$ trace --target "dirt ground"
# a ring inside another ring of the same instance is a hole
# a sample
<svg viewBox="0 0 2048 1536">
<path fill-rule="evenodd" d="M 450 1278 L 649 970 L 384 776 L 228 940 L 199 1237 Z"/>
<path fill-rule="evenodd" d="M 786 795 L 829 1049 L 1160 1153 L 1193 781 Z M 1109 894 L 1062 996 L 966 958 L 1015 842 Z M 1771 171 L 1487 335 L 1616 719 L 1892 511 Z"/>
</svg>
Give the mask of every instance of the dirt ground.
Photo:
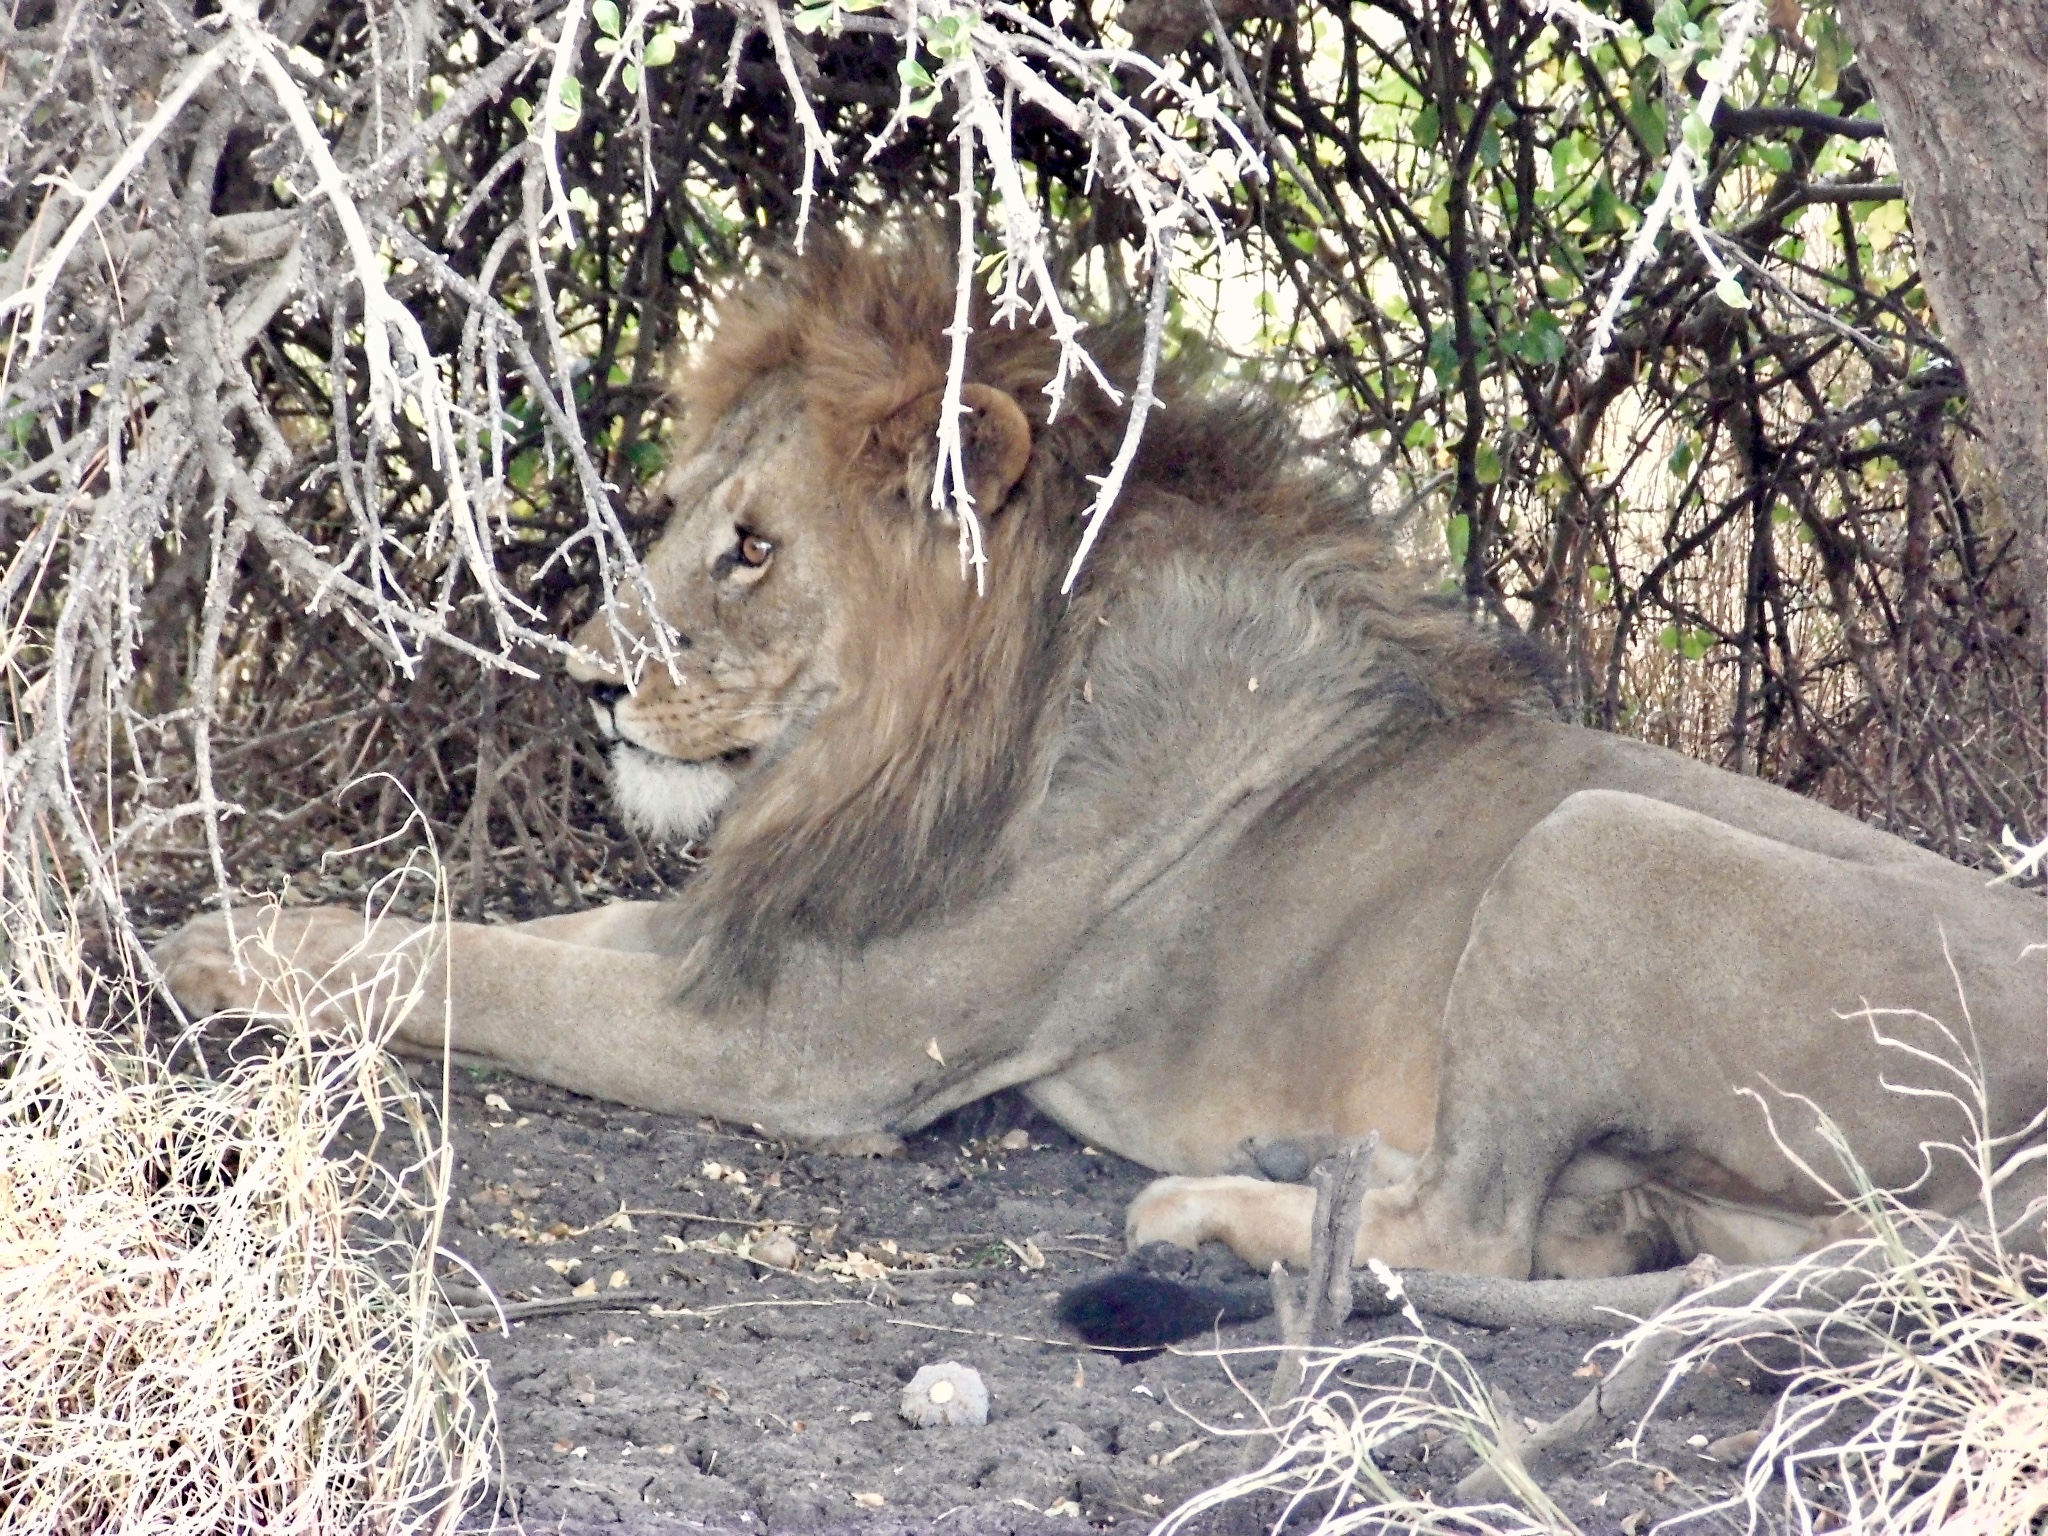
<svg viewBox="0 0 2048 1536">
<path fill-rule="evenodd" d="M 1059 1290 L 1121 1261 L 1121 1210 L 1149 1174 L 1078 1143 L 1009 1094 L 968 1108 L 892 1160 L 819 1155 L 740 1128 L 624 1110 L 512 1078 L 456 1069 L 449 1102 L 458 1167 L 445 1282 L 490 1364 L 505 1455 L 495 1511 L 532 1531 L 1023 1532 L 1147 1526 L 1187 1497 L 1241 1469 L 1271 1369 L 1269 1318 L 1134 1364 L 1089 1351 L 1065 1336 L 1053 1312 Z M 1774 1382 L 1727 1368 L 1684 1382 L 1643 1437 L 1638 1460 L 1617 1447 L 1550 1481 L 1551 1493 L 1584 1532 L 1636 1532 L 1727 1493 L 1735 1478 L 1700 1447 L 1763 1421 Z M 1500 1400 L 1533 1421 L 1551 1418 L 1585 1393 L 1582 1361 L 1598 1336 L 1521 1329 L 1490 1333 L 1425 1317 L 1427 1329 L 1458 1344 Z M 980 1372 L 992 1402 L 986 1426 L 914 1429 L 898 1415 L 903 1386 L 922 1364 L 955 1360 Z M 1466 1465 L 1451 1444 L 1414 1444 L 1388 1462 L 1402 1486 L 1446 1502 Z M 1354 1336 L 1403 1326 L 1353 1319 Z M 503 1304 L 510 1331 L 500 1325 L 479 1278 Z M 1726 1517 L 1688 1528 L 1738 1528 Z"/>
</svg>

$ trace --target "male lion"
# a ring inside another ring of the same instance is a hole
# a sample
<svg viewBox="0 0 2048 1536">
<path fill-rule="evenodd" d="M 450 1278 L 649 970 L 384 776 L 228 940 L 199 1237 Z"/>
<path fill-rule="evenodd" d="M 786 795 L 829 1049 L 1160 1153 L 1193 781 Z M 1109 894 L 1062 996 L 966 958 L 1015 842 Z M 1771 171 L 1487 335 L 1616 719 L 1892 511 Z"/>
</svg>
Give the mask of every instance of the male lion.
<svg viewBox="0 0 2048 1536">
<path fill-rule="evenodd" d="M 505 927 L 427 927 L 337 910 L 282 913 L 276 943 L 342 1007 L 358 1007 L 380 959 L 448 994 L 453 1049 L 577 1091 L 662 1111 L 711 1114 L 805 1138 L 906 1131 L 1010 1084 L 1076 1135 L 1166 1173 L 1131 1209 L 1131 1241 L 1223 1239 L 1256 1265 L 1306 1252 L 1308 1188 L 1243 1176 L 1372 1128 L 1386 1138 L 1358 1256 L 1508 1277 L 1616 1274 L 1704 1250 L 1735 1261 L 1783 1257 L 1815 1239 L 1831 1201 L 1782 1151 L 1752 1089 L 1775 1106 L 1776 1136 L 1816 1168 L 1834 1167 L 1813 1107 L 1831 1114 L 1873 1178 L 1955 1213 L 1980 1193 L 1960 1160 L 1922 1151 L 1967 1131 L 1954 1103 L 1884 1086 L 1949 1087 L 1935 1066 L 1879 1045 L 1862 1003 L 1924 1012 L 1885 1021 L 1907 1044 L 1954 1055 L 1932 1017 L 1969 1018 L 1994 1134 L 2024 1133 L 2044 1103 L 2043 903 L 1779 788 L 1556 719 L 1528 648 L 1423 596 L 1346 474 L 1308 455 L 1275 405 L 1169 374 L 1131 476 L 1071 599 L 1057 589 L 1123 413 L 1083 379 L 1054 419 L 1046 393 L 1058 352 L 1044 328 L 977 325 L 968 365 L 965 466 L 987 540 L 986 594 L 962 576 L 954 523 L 930 499 L 953 299 L 951 261 L 934 242 L 866 250 L 835 242 L 737 296 L 687 389 L 686 442 L 661 490 L 672 520 L 646 564 L 655 605 L 676 634 L 673 664 L 630 654 L 652 626 L 629 592 L 577 636 L 624 813 L 657 835 L 711 838 L 708 864 L 680 896 Z M 168 983 L 192 1009 L 257 1008 L 276 977 L 234 965 L 219 918 L 202 918 L 163 946 Z M 438 1009 L 420 1008 L 399 1027 L 401 1047 L 439 1052 Z M 1098 347 L 1129 375 L 1130 336 L 1112 328 Z"/>
</svg>

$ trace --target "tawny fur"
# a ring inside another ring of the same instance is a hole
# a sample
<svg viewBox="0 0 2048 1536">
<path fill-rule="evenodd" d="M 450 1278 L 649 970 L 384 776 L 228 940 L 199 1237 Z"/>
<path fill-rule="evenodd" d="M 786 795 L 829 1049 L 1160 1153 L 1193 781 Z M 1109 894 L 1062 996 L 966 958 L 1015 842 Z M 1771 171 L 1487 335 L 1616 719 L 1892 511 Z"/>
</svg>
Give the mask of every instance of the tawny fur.
<svg viewBox="0 0 2048 1536">
<path fill-rule="evenodd" d="M 1122 436 L 1126 411 L 1083 376 L 1071 381 L 1056 418 L 1048 392 L 1059 351 L 1046 325 L 997 325 L 978 298 L 966 379 L 1004 390 L 1023 407 L 1034 436 L 1028 470 L 1002 506 L 988 510 L 986 592 L 978 596 L 951 556 L 958 533 L 926 505 L 932 421 L 900 417 L 944 383 L 955 290 L 952 260 L 937 237 L 865 250 L 843 239 L 820 240 L 802 260 L 741 290 L 721 317 L 712 346 L 679 387 L 685 425 L 683 456 L 766 376 L 789 370 L 800 379 L 811 422 L 875 560 L 843 569 L 871 623 L 848 675 L 858 680 L 787 759 L 748 784 L 727 810 L 709 865 L 678 907 L 673 933 L 690 936 L 697 995 L 709 999 L 766 986 L 787 943 L 804 939 L 856 947 L 974 898 L 1003 870 L 1007 835 L 1042 790 L 1056 758 L 1078 750 L 1063 728 L 1101 624 L 1125 591 L 1181 554 L 1209 567 L 1247 572 L 1313 607 L 1352 650 L 1373 641 L 1374 665 L 1430 717 L 1549 706 L 1531 651 L 1420 591 L 1354 474 L 1307 451 L 1278 401 L 1226 390 L 1169 361 L 1133 472 L 1071 599 L 1057 591 L 1101 472 Z M 1088 334 L 1092 355 L 1122 387 L 1136 374 L 1138 329 L 1122 316 Z"/>
<path fill-rule="evenodd" d="M 1268 1148 L 1381 1132 L 1389 1187 L 1368 1192 L 1357 1257 L 1499 1275 L 1615 1273 L 1694 1250 L 1766 1262 L 1825 1235 L 1836 1197 L 1809 1178 L 1845 1136 L 1870 1176 L 1941 1212 L 1964 1213 L 1983 1191 L 1959 1160 L 1926 1151 L 1966 1133 L 1934 1062 L 1968 1048 L 1983 1076 L 1986 1133 L 2040 1135 L 2043 903 L 1767 783 L 1554 719 L 1539 669 L 1507 635 L 1420 591 L 1353 477 L 1306 452 L 1280 403 L 1206 386 L 1195 370 L 1168 367 L 1140 459 L 1071 600 L 1056 589 L 1124 412 L 1082 382 L 1052 420 L 1050 338 L 979 319 L 968 379 L 1012 397 L 965 425 L 990 560 L 985 595 L 961 575 L 953 522 L 928 495 L 952 282 L 939 238 L 871 251 L 834 243 L 738 295 L 698 373 L 646 590 L 678 635 L 675 659 L 622 688 L 647 620 L 632 589 L 585 629 L 574 665 L 624 762 L 618 784 L 649 823 L 702 812 L 661 802 L 663 774 L 732 771 L 706 870 L 671 903 L 625 903 L 513 926 L 364 924 L 360 911 L 298 910 L 275 918 L 276 961 L 235 956 L 224 919 L 198 918 L 158 952 L 167 979 L 189 1008 L 264 1007 L 288 957 L 347 1012 L 404 983 L 448 1004 L 400 1022 L 402 1049 L 465 1052 L 584 1093 L 813 1137 L 910 1130 L 1011 1085 L 1079 1137 L 1173 1175 L 1132 1207 L 1132 1241 L 1222 1239 L 1260 1265 L 1306 1253 L 1308 1189 L 1244 1179 Z M 1135 335 L 1113 320 L 1090 339 L 1115 376 L 1130 377 Z"/>
</svg>

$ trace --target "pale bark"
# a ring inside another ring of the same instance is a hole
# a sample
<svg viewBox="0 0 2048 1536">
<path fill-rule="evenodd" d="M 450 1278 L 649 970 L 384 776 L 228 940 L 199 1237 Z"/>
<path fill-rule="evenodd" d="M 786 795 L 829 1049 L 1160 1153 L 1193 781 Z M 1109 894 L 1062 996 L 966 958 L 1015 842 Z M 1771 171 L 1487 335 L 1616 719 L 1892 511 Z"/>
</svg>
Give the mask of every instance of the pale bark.
<svg viewBox="0 0 2048 1536">
<path fill-rule="evenodd" d="M 2031 539 L 2030 567 L 2038 577 L 2048 554 L 2042 539 L 2048 526 L 2048 8 L 2034 0 L 1841 0 L 1840 11 L 1878 104 L 1905 188 L 1927 291 L 1943 334 L 1962 364 L 1975 416 L 1994 459 L 2008 508 Z"/>
</svg>

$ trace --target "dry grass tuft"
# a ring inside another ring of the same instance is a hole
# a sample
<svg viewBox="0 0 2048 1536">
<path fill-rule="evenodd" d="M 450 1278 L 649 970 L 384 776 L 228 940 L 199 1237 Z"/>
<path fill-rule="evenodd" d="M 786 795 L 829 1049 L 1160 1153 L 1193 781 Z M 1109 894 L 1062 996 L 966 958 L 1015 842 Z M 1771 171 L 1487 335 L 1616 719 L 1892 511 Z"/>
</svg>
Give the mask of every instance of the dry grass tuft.
<svg viewBox="0 0 2048 1536">
<path fill-rule="evenodd" d="M 439 1295 L 432 1266 L 450 1165 L 448 1150 L 379 1040 L 354 1033 L 323 1039 L 289 1018 L 274 1041 L 204 1078 L 173 1073 L 113 1033 L 141 1017 L 141 985 L 108 980 L 87 963 L 75 914 L 58 902 L 55 917 L 11 895 L 0 912 L 7 971 L 0 978 L 0 1506 L 10 1533 L 385 1532 L 449 1530 L 495 1462 L 491 1396 L 483 1368 Z M 16 869 L 6 888 L 35 891 Z"/>
<path fill-rule="evenodd" d="M 1674 1358 L 1669 1383 L 1726 1350 L 1778 1354 L 1774 1367 L 1790 1379 L 1745 1469 L 1741 1494 L 1721 1507 L 1745 1512 L 1752 1528 L 1962 1536 L 2011 1536 L 2048 1528 L 2048 1192 L 2044 1192 L 2043 1115 L 2013 1134 L 1993 1135 L 1989 1091 L 1964 1041 L 1948 1030 L 1952 1060 L 1908 1047 L 1888 1033 L 1892 1013 L 1869 1009 L 1866 1019 L 1879 1040 L 1951 1074 L 1950 1099 L 1970 1128 L 1963 1140 L 1930 1148 L 1931 1155 L 1961 1157 L 1974 1172 L 1985 1219 L 1958 1223 L 1911 1208 L 1897 1193 L 1873 1189 L 1846 1143 L 1833 1136 L 1847 1176 L 1836 1196 L 1859 1216 L 1869 1236 L 1838 1243 L 1785 1267 L 1767 1290 L 1731 1305 L 1727 1286 L 1702 1290 L 1642 1327 L 1688 1335 L 1694 1342 Z"/>
<path fill-rule="evenodd" d="M 1308 1351 L 1303 1394 L 1270 1416 L 1250 1392 L 1245 1397 L 1265 1422 L 1250 1431 L 1205 1424 L 1211 1435 L 1274 1436 L 1275 1446 L 1263 1463 L 1193 1496 L 1162 1519 L 1152 1536 L 1172 1536 L 1190 1529 L 1239 1529 L 1242 1522 L 1204 1519 L 1232 1504 L 1252 1514 L 1256 1528 L 1315 1536 L 1345 1536 L 1352 1532 L 1411 1532 L 1421 1536 L 1564 1536 L 1578 1528 L 1529 1475 L 1513 1448 L 1521 1433 L 1456 1346 L 1422 1332 L 1418 1331 L 1339 1348 Z M 1381 1464 L 1390 1450 L 1431 1432 L 1461 1445 L 1498 1474 L 1522 1507 L 1500 1502 L 1446 1507 L 1404 1489 Z M 1343 1379 L 1354 1371 L 1392 1379 L 1396 1385 L 1366 1388 Z"/>
</svg>

